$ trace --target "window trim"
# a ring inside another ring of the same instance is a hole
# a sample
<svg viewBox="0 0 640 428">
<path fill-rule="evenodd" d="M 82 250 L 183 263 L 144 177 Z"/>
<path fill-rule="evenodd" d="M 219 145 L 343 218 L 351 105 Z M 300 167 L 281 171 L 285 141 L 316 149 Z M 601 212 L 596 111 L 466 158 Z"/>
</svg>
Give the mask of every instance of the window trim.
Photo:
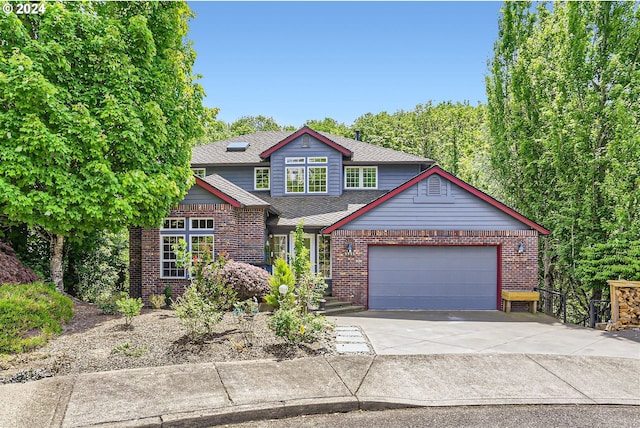
<svg viewBox="0 0 640 428">
<path fill-rule="evenodd" d="M 194 256 L 193 251 L 193 245 L 192 238 L 201 237 L 210 237 L 212 238 L 211 249 L 211 255 L 212 259 L 214 258 L 215 250 L 215 235 L 211 233 L 207 234 L 203 234 L 201 233 L 199 234 L 189 234 L 189 241 L 187 242 L 189 251 L 192 255 L 192 257 Z"/>
<path fill-rule="evenodd" d="M 285 160 L 285 164 L 292 165 L 296 165 L 305 164 L 306 162 L 306 158 L 304 157 L 286 157 Z"/>
<path fill-rule="evenodd" d="M 344 189 L 349 190 L 377 190 L 379 187 L 379 173 L 378 166 L 344 166 Z M 373 187 L 364 187 L 364 169 L 374 169 L 375 171 L 376 185 Z M 347 178 L 347 169 L 354 169 L 358 170 L 358 187 L 349 186 Z"/>
<path fill-rule="evenodd" d="M 327 234 L 317 234 L 316 239 L 316 272 L 320 274 L 320 241 L 327 239 L 329 240 L 329 255 L 328 259 L 329 269 L 329 276 L 325 277 L 325 279 L 332 279 L 332 266 L 333 258 L 331 254 L 331 241 L 332 236 Z"/>
<path fill-rule="evenodd" d="M 326 156 L 315 156 L 313 157 L 308 157 L 306 158 L 307 162 L 307 164 L 324 164 L 328 163 L 328 157 Z"/>
<path fill-rule="evenodd" d="M 308 166 L 307 169 L 306 185 L 307 189 L 306 193 L 313 194 L 324 194 L 328 193 L 328 166 Z M 325 178 L 324 183 L 325 191 L 311 191 L 310 180 L 311 178 L 310 169 L 322 169 L 325 171 L 324 178 Z"/>
<path fill-rule="evenodd" d="M 284 257 L 285 261 L 289 262 L 288 257 L 289 253 L 288 248 L 289 242 L 288 235 L 286 234 L 273 234 L 272 242 L 275 244 L 276 238 L 284 238 L 284 248 L 283 246 L 284 253 Z M 270 254 L 272 262 L 272 264 L 276 262 L 275 261 L 279 256 L 280 255 L 275 253 L 275 248 L 271 248 L 270 250 L 271 254 Z"/>
<path fill-rule="evenodd" d="M 266 190 L 270 190 L 270 185 L 271 181 L 270 174 L 270 167 L 254 167 L 254 190 L 257 191 Z M 260 188 L 256 185 L 258 184 L 257 180 L 258 174 L 257 174 L 259 170 L 266 170 L 267 172 L 267 187 L 265 188 Z"/>
<path fill-rule="evenodd" d="M 172 261 L 177 263 L 177 259 L 173 260 L 164 258 L 164 238 L 168 238 L 173 237 L 178 239 L 176 240 L 182 239 L 186 241 L 186 234 L 164 234 L 160 236 L 160 279 L 187 279 L 187 272 L 186 268 L 180 268 L 176 266 L 176 270 L 183 270 L 183 276 L 165 276 L 164 271 L 164 263 L 167 262 L 172 262 Z"/>
<path fill-rule="evenodd" d="M 206 168 L 191 168 L 192 172 L 193 172 L 194 176 L 201 178 L 207 177 L 206 176 Z M 202 171 L 202 175 L 197 174 L 201 171 Z"/>
<path fill-rule="evenodd" d="M 189 230 L 202 231 L 214 231 L 215 229 L 215 218 L 211 217 L 191 217 L 189 218 L 190 222 L 190 226 Z M 207 221 L 208 220 L 212 220 L 213 222 L 213 227 L 209 228 L 207 227 L 202 228 L 198 227 L 193 227 L 193 220 L 203 220 Z"/>
<path fill-rule="evenodd" d="M 305 166 L 290 166 L 285 168 L 285 194 L 303 194 L 307 193 L 307 172 Z M 302 170 L 303 178 L 303 184 L 302 191 L 288 191 L 288 177 L 290 169 Z"/>
<path fill-rule="evenodd" d="M 185 231 L 187 226 L 186 217 L 168 217 L 164 219 L 163 218 L 163 223 L 160 229 L 162 231 Z M 181 228 L 170 228 L 172 227 L 166 228 L 164 226 L 165 222 L 171 220 L 182 220 L 183 222 L 183 227 Z"/>
</svg>

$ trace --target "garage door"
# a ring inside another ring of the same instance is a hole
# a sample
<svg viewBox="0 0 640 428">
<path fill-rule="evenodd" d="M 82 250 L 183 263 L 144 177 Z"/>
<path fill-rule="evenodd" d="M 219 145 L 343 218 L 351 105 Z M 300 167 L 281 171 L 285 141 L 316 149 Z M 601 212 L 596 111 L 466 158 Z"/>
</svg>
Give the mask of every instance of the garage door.
<svg viewBox="0 0 640 428">
<path fill-rule="evenodd" d="M 497 247 L 475 246 L 471 247 L 389 246 L 369 246 L 369 309 L 415 309 L 438 310 L 495 310 L 497 306 Z"/>
</svg>

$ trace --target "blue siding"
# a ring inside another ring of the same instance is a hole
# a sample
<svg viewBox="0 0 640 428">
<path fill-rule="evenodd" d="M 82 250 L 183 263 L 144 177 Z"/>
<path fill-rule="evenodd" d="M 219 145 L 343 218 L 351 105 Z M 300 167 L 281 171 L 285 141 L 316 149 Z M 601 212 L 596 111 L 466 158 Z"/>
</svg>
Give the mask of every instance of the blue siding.
<svg viewBox="0 0 640 428">
<path fill-rule="evenodd" d="M 353 230 L 395 230 L 402 229 L 417 230 L 421 229 L 436 230 L 527 230 L 531 228 L 465 190 L 443 178 L 442 182 L 447 184 L 448 195 L 444 197 L 426 198 L 426 180 L 423 180 L 344 226 L 342 229 Z"/>
<path fill-rule="evenodd" d="M 189 190 L 187 194 L 181 204 L 221 204 L 226 203 L 221 199 L 214 195 L 208 191 L 197 185 L 193 185 Z"/>
<path fill-rule="evenodd" d="M 254 166 L 240 166 L 231 166 L 209 167 L 206 168 L 207 175 L 215 173 L 236 185 L 247 191 L 254 191 Z M 269 165 L 265 165 L 266 168 Z"/>
<path fill-rule="evenodd" d="M 337 196 L 341 194 L 342 190 L 342 154 L 311 136 L 309 139 L 309 143 L 308 147 L 302 147 L 302 136 L 273 153 L 270 158 L 271 170 L 271 197 L 291 195 L 285 193 L 285 157 L 328 157 L 328 172 L 327 170 L 328 179 L 327 188 L 328 192 L 321 195 L 328 196 Z M 311 194 L 301 193 L 297 193 L 292 196 L 310 195 L 308 196 L 320 195 L 315 193 Z M 317 166 L 324 166 L 324 164 L 317 164 Z M 294 167 L 297 165 L 287 165 Z"/>
<path fill-rule="evenodd" d="M 399 186 L 420 173 L 420 169 L 418 165 L 378 165 L 378 188 L 381 190 L 391 190 Z"/>
</svg>

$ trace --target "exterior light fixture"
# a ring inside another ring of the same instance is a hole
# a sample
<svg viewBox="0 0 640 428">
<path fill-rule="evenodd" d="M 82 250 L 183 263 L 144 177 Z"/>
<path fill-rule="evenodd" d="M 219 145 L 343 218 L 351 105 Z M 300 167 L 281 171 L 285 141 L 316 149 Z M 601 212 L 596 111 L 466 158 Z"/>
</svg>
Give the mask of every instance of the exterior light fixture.
<svg viewBox="0 0 640 428">
<path fill-rule="evenodd" d="M 517 244 L 517 252 L 519 253 L 523 253 L 525 249 L 525 247 L 523 243 L 521 242 Z"/>
<path fill-rule="evenodd" d="M 280 294 L 281 295 L 283 296 L 287 294 L 289 290 L 289 289 L 288 285 L 284 284 L 283 284 L 279 286 L 278 290 Z"/>
</svg>

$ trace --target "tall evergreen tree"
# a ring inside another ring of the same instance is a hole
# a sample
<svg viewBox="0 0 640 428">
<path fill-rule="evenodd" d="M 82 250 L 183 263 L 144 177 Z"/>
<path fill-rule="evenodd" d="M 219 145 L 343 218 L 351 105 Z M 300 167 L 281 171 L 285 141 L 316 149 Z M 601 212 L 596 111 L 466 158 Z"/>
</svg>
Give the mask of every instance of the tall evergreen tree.
<svg viewBox="0 0 640 428">
<path fill-rule="evenodd" d="M 593 252 L 587 248 L 604 244 L 622 234 L 627 238 L 638 230 L 638 212 L 640 148 L 639 144 L 640 94 L 640 17 L 637 5 L 631 2 L 584 2 L 542 3 L 534 7 L 529 2 L 508 2 L 504 5 L 487 82 L 489 123 L 492 138 L 491 153 L 492 166 L 511 203 L 525 214 L 539 221 L 552 230 L 551 238 L 543 240 L 543 273 L 546 286 L 575 292 L 584 301 L 600 297 L 603 284 L 587 293 L 576 271 L 582 260 Z"/>
</svg>

